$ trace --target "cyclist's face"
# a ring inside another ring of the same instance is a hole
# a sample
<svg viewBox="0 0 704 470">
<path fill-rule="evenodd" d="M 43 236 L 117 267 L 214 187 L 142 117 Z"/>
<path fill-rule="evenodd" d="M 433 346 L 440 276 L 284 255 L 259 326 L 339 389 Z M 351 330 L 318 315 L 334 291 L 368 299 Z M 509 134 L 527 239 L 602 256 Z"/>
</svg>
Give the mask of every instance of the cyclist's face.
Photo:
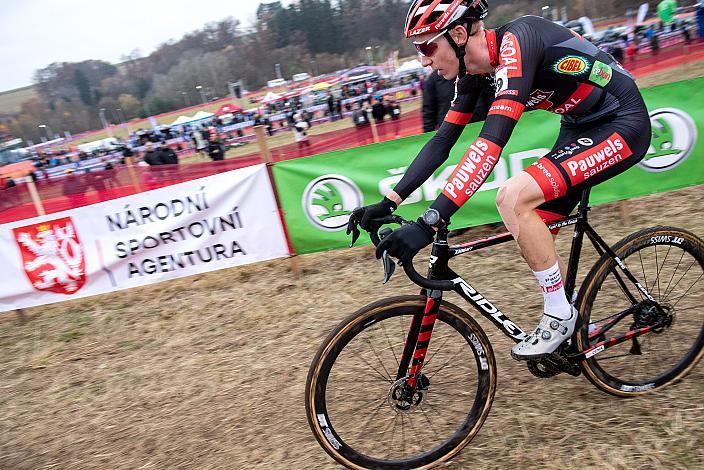
<svg viewBox="0 0 704 470">
<path fill-rule="evenodd" d="M 444 78 L 450 80 L 454 79 L 457 75 L 459 71 L 459 65 L 454 51 L 444 36 L 438 36 L 438 32 L 420 35 L 414 38 L 414 42 L 419 43 L 430 41 L 430 44 L 437 46 L 435 47 L 425 48 L 429 51 L 427 56 L 419 53 L 420 63 L 425 67 L 431 66 L 433 70 L 437 70 L 440 75 Z"/>
</svg>

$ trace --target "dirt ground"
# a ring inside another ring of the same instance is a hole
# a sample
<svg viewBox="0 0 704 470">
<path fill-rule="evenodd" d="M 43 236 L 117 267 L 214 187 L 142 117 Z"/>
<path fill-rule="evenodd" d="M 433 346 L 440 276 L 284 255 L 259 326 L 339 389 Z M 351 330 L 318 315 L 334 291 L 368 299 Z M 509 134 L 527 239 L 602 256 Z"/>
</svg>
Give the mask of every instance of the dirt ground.
<svg viewBox="0 0 704 470">
<path fill-rule="evenodd" d="M 365 304 L 388 296 L 418 292 L 399 272 L 387 287 L 381 285 L 382 272 L 369 247 L 302 256 L 303 275 L 293 276 L 286 260 L 250 265 L 121 292 L 27 310 L 24 321 L 12 312 L 0 315 L 0 469 L 94 468 L 127 469 L 298 469 L 338 467 L 315 442 L 306 422 L 303 394 L 308 366 L 323 338 L 344 317 Z M 584 379 L 563 376 L 541 381 L 508 356 L 511 343 L 482 317 L 480 321 L 493 343 L 499 371 L 498 391 L 490 416 L 475 440 L 447 468 L 700 468 L 704 467 L 704 370 L 701 364 L 685 381 L 646 398 L 623 400 L 601 393 Z M 528 268 L 520 260 L 512 243 L 468 255 L 456 269 L 525 328 L 537 320 L 542 299 Z M 704 218 L 700 217 L 704 187 L 696 187 L 629 201 L 630 222 L 623 225 L 618 204 L 602 205 L 591 212 L 595 227 L 611 243 L 639 228 L 659 224 L 682 226 L 704 237 Z M 561 253 L 567 253 L 570 236 L 566 232 L 558 239 Z M 473 238 L 491 231 L 479 227 L 463 237 Z M 448 300 L 461 304 L 454 294 Z"/>
</svg>

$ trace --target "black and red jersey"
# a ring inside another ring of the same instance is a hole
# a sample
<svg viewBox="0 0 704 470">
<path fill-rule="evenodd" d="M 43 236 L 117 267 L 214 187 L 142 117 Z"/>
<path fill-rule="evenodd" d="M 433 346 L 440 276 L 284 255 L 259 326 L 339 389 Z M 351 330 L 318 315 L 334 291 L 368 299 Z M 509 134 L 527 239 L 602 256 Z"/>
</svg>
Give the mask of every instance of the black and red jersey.
<svg viewBox="0 0 704 470">
<path fill-rule="evenodd" d="M 630 113 L 641 114 L 644 108 L 643 100 L 633 78 L 614 58 L 571 30 L 536 16 L 524 16 L 495 30 L 485 30 L 491 63 L 496 69 L 493 78 L 495 97 L 490 106 L 483 128 L 460 162 L 433 206 L 438 209 L 446 220 L 482 186 L 493 169 L 517 122 L 525 111 L 539 109 L 562 115 L 562 122 L 572 126 L 587 125 L 610 116 L 626 116 Z M 404 199 L 434 172 L 446 159 L 466 124 L 470 122 L 477 100 L 477 88 L 487 81 L 479 77 L 468 75 L 456 81 L 456 96 L 440 130 L 425 146 L 395 190 Z"/>
</svg>

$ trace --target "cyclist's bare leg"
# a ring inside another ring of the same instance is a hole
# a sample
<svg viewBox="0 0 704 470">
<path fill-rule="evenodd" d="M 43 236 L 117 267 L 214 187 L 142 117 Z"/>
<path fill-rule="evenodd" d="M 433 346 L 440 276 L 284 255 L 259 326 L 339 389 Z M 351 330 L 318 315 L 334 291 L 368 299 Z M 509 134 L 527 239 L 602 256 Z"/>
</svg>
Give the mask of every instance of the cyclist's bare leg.
<svg viewBox="0 0 704 470">
<path fill-rule="evenodd" d="M 542 271 L 554 265 L 558 260 L 554 244 L 554 238 L 535 209 L 545 201 L 544 194 L 537 182 L 527 173 L 521 173 L 509 179 L 500 189 L 497 198 L 497 207 L 507 229 L 512 233 L 518 244 L 521 254 L 533 271 Z"/>
<path fill-rule="evenodd" d="M 512 349 L 513 356 L 517 359 L 529 359 L 553 352 L 559 345 L 570 337 L 574 329 L 576 315 L 565 294 L 561 271 L 565 270 L 555 251 L 554 239 L 543 220 L 535 209 L 546 201 L 542 189 L 528 173 L 522 173 L 509 179 L 500 189 L 497 199 L 497 207 L 506 227 L 514 236 L 518 244 L 521 254 L 533 271 L 541 287 L 544 298 L 544 314 L 538 326 L 531 335 Z"/>
</svg>

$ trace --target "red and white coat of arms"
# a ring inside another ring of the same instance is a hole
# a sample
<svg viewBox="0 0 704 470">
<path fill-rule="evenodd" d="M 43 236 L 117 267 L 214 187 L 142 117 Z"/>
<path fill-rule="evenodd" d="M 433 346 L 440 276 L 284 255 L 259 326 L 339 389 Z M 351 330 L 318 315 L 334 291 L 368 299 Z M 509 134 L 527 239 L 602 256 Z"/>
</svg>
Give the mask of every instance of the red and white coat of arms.
<svg viewBox="0 0 704 470">
<path fill-rule="evenodd" d="M 13 229 L 14 236 L 20 250 L 25 272 L 31 284 L 36 290 L 53 292 L 68 295 L 75 294 L 86 282 L 85 265 L 85 254 L 71 217 L 59 219 Z"/>
</svg>

